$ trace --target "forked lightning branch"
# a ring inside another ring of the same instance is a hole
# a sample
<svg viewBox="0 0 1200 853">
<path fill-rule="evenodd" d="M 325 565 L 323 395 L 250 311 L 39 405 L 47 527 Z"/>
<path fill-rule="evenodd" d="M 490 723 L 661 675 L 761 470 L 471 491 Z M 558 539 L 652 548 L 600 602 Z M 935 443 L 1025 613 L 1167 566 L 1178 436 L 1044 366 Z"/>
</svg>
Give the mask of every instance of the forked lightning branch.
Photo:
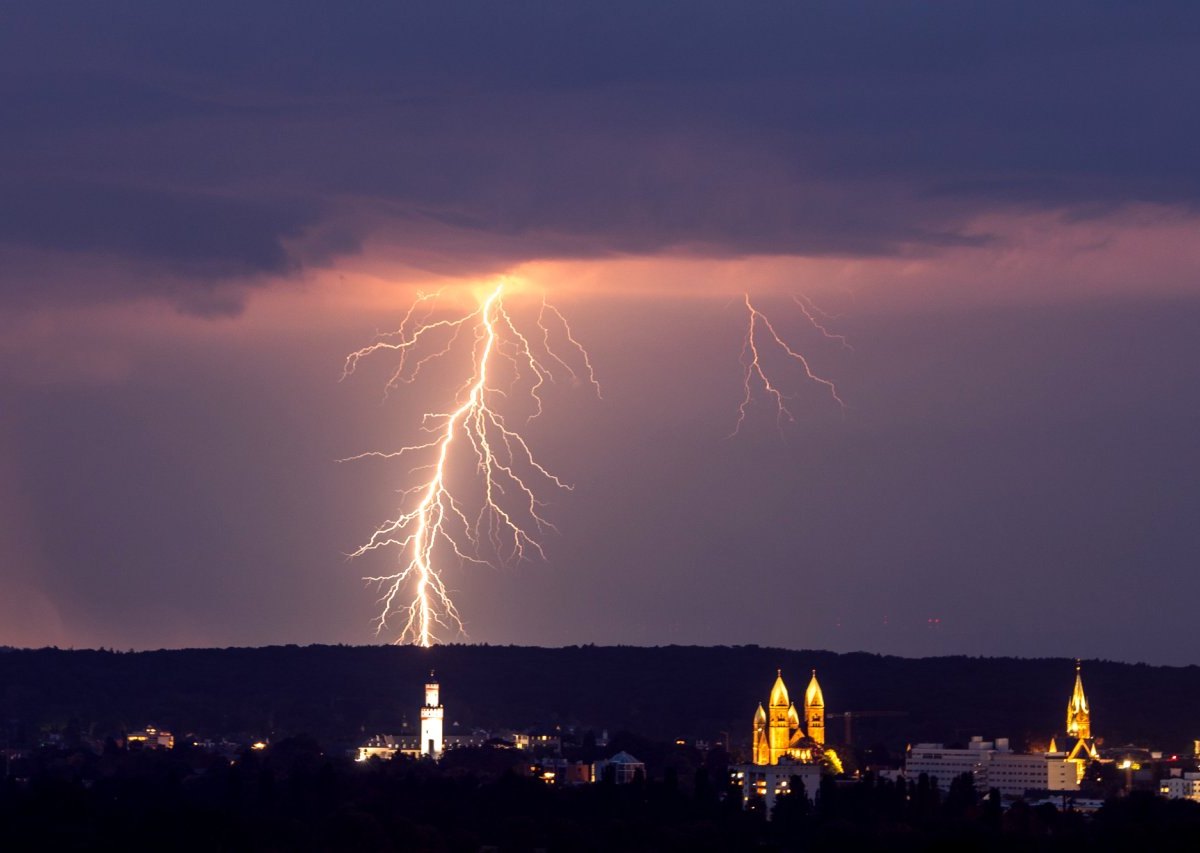
<svg viewBox="0 0 1200 853">
<path fill-rule="evenodd" d="M 381 352 L 396 359 L 385 389 L 413 383 L 433 363 L 468 354 L 464 378 L 442 408 L 423 413 L 419 427 L 428 439 L 387 451 L 367 451 L 342 461 L 375 459 L 411 461 L 397 514 L 380 525 L 351 556 L 356 558 L 374 550 L 393 549 L 401 554 L 396 572 L 366 578 L 380 589 L 376 633 L 394 632 L 394 642 L 431 646 L 443 631 L 459 635 L 464 627 L 443 575 L 445 564 L 505 562 L 535 554 L 544 557 L 538 536 L 554 526 L 543 515 L 545 492 L 572 488 L 538 461 L 518 426 L 543 414 L 543 388 L 564 377 L 601 393 L 590 359 L 562 313 L 543 297 L 525 331 L 505 302 L 506 285 L 503 280 L 487 290 L 471 310 L 451 317 L 437 314 L 437 294 L 419 295 L 397 329 L 347 356 L 343 377 L 353 373 L 363 359 Z M 781 386 L 769 376 L 762 357 L 771 348 L 801 368 L 804 379 L 824 387 L 836 403 L 843 403 L 833 383 L 813 372 L 804 356 L 792 348 L 746 294 L 747 325 L 742 354 L 743 392 L 734 432 L 740 429 L 757 391 L 767 397 L 780 422 L 793 419 Z M 845 339 L 828 331 L 814 315 L 815 306 L 796 300 L 806 320 L 824 336 L 846 345 Z"/>
<path fill-rule="evenodd" d="M 505 305 L 505 283 L 501 280 L 482 297 L 474 309 L 453 318 L 434 318 L 437 294 L 419 296 L 396 331 L 347 356 L 343 375 L 352 374 L 362 359 L 377 353 L 391 354 L 397 361 L 386 387 L 412 383 L 432 363 L 465 350 L 471 355 L 468 374 L 443 408 L 423 413 L 420 425 L 428 440 L 386 451 L 369 451 L 343 461 L 376 458 L 412 461 L 398 514 L 381 524 L 351 556 L 356 557 L 378 549 L 397 549 L 401 555 L 397 572 L 366 578 L 381 589 L 376 631 L 396 630 L 395 642 L 431 646 L 441 632 L 462 633 L 463 625 L 442 573 L 444 562 L 489 563 L 489 557 L 505 561 L 543 554 L 538 535 L 553 526 L 543 515 L 542 492 L 572 488 L 538 461 L 517 425 L 542 413 L 542 388 L 559 377 L 583 381 L 600 393 L 591 363 L 560 311 L 543 298 L 528 334 Z M 474 478 L 455 476 L 473 470 Z"/>
</svg>

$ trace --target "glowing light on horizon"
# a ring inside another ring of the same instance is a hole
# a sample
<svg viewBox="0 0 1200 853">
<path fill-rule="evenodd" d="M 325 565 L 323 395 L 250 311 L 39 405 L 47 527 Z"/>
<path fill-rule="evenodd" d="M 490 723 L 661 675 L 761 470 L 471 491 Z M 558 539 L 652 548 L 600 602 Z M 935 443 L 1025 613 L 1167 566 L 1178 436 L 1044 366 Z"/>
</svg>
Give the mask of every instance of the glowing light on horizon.
<svg viewBox="0 0 1200 853">
<path fill-rule="evenodd" d="M 545 556 L 536 534 L 555 527 L 543 517 L 535 488 L 573 488 L 537 461 L 525 439 L 510 424 L 503 411 L 521 391 L 529 396 L 530 420 L 543 414 L 542 388 L 559 373 L 578 383 L 587 383 L 599 397 L 600 389 L 589 357 L 560 311 L 543 297 L 534 324 L 539 334 L 524 334 L 504 304 L 504 280 L 483 295 L 474 309 L 453 319 L 431 319 L 432 304 L 439 294 L 420 294 L 403 318 L 399 329 L 348 355 L 342 378 L 353 373 L 361 360 L 382 350 L 399 356 L 385 390 L 412 383 L 426 366 L 465 346 L 463 336 L 470 336 L 471 369 L 446 411 L 425 412 L 420 425 L 431 440 L 386 452 L 370 451 L 344 460 L 407 458 L 424 454 L 426 460 L 408 473 L 422 473 L 421 481 L 401 492 L 405 503 L 397 516 L 384 522 L 350 557 L 385 548 L 398 548 L 402 555 L 397 573 L 366 578 L 382 590 L 376 634 L 386 630 L 395 616 L 403 620 L 394 642 L 431 646 L 442 628 L 461 634 L 465 628 L 440 571 L 440 559 L 487 564 L 479 555 L 485 547 L 500 559 L 523 559 L 529 551 Z M 455 460 L 464 459 L 474 467 L 476 487 L 473 503 L 451 484 Z M 565 342 L 571 351 L 563 358 L 552 346 L 554 336 Z M 499 373 L 507 366 L 510 380 L 507 388 L 499 387 Z"/>
<path fill-rule="evenodd" d="M 846 405 L 833 382 L 815 373 L 806 358 L 785 341 L 765 314 L 754 305 L 748 292 L 742 298 L 748 314 L 746 332 L 740 357 L 743 368 L 743 396 L 738 409 L 738 415 L 731 437 L 739 432 L 754 398 L 754 388 L 759 387 L 775 404 L 777 422 L 781 427 L 784 420 L 794 422 L 796 418 L 786 403 L 790 398 L 784 393 L 779 383 L 772 381 L 763 362 L 763 352 L 772 347 L 800 367 L 806 379 L 827 389 L 832 399 L 844 410 Z M 833 319 L 805 297 L 792 297 L 807 321 L 824 337 L 837 342 L 845 349 L 851 349 L 844 336 L 830 332 L 821 321 Z"/>
</svg>

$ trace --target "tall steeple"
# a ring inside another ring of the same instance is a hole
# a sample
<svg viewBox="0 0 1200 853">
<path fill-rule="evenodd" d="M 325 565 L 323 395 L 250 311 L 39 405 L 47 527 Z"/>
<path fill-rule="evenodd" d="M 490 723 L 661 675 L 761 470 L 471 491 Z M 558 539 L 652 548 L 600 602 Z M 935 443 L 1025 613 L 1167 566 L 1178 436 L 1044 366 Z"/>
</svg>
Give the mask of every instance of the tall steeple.
<svg viewBox="0 0 1200 853">
<path fill-rule="evenodd" d="M 1066 760 L 1075 764 L 1078 781 L 1082 781 L 1087 763 L 1099 759 L 1099 754 L 1092 736 L 1090 710 L 1082 685 L 1080 660 L 1076 659 L 1076 676 L 1072 695 L 1067 707 L 1066 724 L 1068 737 L 1076 740 L 1068 755 Z"/>
<path fill-rule="evenodd" d="M 812 673 L 812 677 L 806 690 L 804 703 L 805 711 L 805 723 L 807 727 L 809 737 L 818 744 L 825 744 L 825 705 L 821 688 L 814 669 Z"/>
<path fill-rule="evenodd" d="M 788 712 L 791 705 L 786 687 L 782 679 L 781 670 L 777 670 L 777 678 L 770 694 L 768 710 L 768 740 L 770 752 L 770 763 L 774 764 L 789 750 L 791 739 L 791 729 L 788 718 Z"/>
<path fill-rule="evenodd" d="M 1076 676 L 1073 692 L 1067 708 L 1066 730 L 1069 737 L 1081 739 L 1091 739 L 1090 711 L 1081 680 L 1081 663 L 1077 658 L 1076 663 Z"/>
</svg>

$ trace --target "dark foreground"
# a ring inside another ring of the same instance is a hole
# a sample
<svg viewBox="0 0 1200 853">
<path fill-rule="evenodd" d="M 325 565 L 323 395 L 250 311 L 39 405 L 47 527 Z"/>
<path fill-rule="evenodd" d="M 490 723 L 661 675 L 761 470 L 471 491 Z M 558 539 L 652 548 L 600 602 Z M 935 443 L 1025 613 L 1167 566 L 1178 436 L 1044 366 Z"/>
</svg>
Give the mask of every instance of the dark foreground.
<svg viewBox="0 0 1200 853">
<path fill-rule="evenodd" d="M 0 790 L 0 850 L 428 850 L 432 851 L 525 850 L 1101 850 L 1164 849 L 1200 838 L 1200 804 L 1169 801 L 1139 792 L 1109 801 L 1095 816 L 1016 804 L 1002 811 L 998 799 L 979 794 L 961 779 L 942 797 L 923 780 L 907 785 L 872 779 L 839 784 L 827 779 L 811 805 L 797 796 L 782 802 L 770 823 L 759 813 L 742 811 L 738 797 L 725 787 L 723 767 L 700 766 L 689 779 L 668 772 L 664 779 L 555 788 L 522 774 L 515 750 L 470 749 L 440 766 L 407 758 L 363 763 L 327 753 L 312 739 L 293 738 L 230 760 L 186 747 L 160 751 L 130 751 L 109 745 L 101 755 L 67 749 L 43 749 L 22 763 L 22 777 L 5 779 Z"/>
</svg>

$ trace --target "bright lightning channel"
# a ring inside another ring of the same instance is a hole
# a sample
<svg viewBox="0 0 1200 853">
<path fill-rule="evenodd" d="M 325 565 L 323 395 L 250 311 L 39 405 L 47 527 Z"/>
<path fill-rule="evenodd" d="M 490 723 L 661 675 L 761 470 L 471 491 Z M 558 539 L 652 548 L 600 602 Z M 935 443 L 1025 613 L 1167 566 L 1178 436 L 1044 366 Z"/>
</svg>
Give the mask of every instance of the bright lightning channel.
<svg viewBox="0 0 1200 853">
<path fill-rule="evenodd" d="M 765 314 L 754 305 L 749 294 L 745 292 L 743 299 L 747 314 L 747 324 L 740 359 L 743 370 L 743 396 L 738 409 L 738 415 L 731 437 L 739 433 L 755 394 L 755 389 L 760 388 L 775 405 L 777 422 L 781 429 L 784 422 L 795 422 L 795 416 L 788 406 L 788 397 L 777 382 L 773 382 L 763 363 L 763 354 L 772 348 L 800 366 L 806 379 L 825 388 L 833 400 L 844 410 L 845 404 L 833 382 L 815 373 L 806 358 L 785 341 Z M 807 321 L 825 338 L 838 342 L 843 348 L 852 349 L 844 336 L 830 332 L 821 321 L 833 319 L 805 297 L 792 297 Z"/>
<path fill-rule="evenodd" d="M 545 557 L 535 535 L 554 526 L 543 517 L 535 488 L 573 488 L 537 461 L 524 438 L 510 424 L 503 411 L 518 391 L 527 395 L 533 410 L 530 421 L 542 413 L 542 389 L 558 371 L 601 392 L 589 356 L 574 335 L 564 315 L 543 297 L 535 323 L 540 335 L 523 334 L 504 304 L 505 282 L 500 281 L 467 314 L 451 319 L 429 319 L 438 294 L 419 294 L 396 331 L 347 356 L 343 377 L 352 374 L 362 359 L 381 351 L 391 351 L 398 361 L 385 390 L 413 382 L 425 366 L 447 355 L 470 336 L 471 369 L 448 410 L 423 413 L 420 429 L 432 436 L 429 441 L 386 452 L 370 451 L 345 459 L 421 457 L 424 462 L 408 473 L 421 473 L 418 484 L 401 491 L 403 503 L 397 516 L 384 522 L 350 557 L 385 548 L 397 548 L 401 554 L 399 570 L 392 574 L 365 578 L 379 587 L 381 612 L 375 621 L 377 635 L 399 620 L 396 644 L 433 645 L 440 629 L 462 634 L 465 628 L 440 570 L 441 558 L 486 564 L 479 556 L 483 542 L 500 559 L 522 559 L 530 550 Z M 473 500 L 452 487 L 451 471 L 461 457 L 475 467 L 477 488 Z M 570 351 L 565 359 L 552 347 L 552 337 L 565 342 Z M 506 389 L 498 383 L 506 364 L 512 379 Z"/>
</svg>

